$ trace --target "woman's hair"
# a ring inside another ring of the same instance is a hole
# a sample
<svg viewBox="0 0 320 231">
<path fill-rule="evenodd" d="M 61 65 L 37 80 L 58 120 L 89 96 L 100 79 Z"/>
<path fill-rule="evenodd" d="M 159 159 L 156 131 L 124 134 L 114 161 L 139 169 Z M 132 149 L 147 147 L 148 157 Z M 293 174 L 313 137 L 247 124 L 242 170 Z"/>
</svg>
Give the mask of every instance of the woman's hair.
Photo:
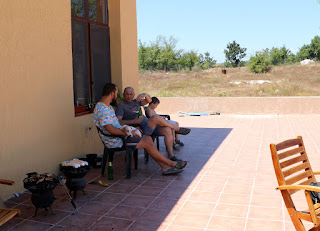
<svg viewBox="0 0 320 231">
<path fill-rule="evenodd" d="M 151 98 L 152 100 L 150 104 L 152 103 L 155 104 L 160 104 L 160 100 L 156 97 L 153 97 Z"/>
</svg>

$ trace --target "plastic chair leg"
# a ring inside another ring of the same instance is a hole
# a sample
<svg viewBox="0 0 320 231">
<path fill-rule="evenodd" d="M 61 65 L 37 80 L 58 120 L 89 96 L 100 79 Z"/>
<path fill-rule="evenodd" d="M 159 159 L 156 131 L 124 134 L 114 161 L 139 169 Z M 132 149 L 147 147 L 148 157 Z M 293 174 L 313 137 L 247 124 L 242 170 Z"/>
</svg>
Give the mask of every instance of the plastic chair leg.
<svg viewBox="0 0 320 231">
<path fill-rule="evenodd" d="M 144 163 L 147 164 L 148 164 L 149 158 L 149 156 L 146 150 L 144 150 Z"/>
<path fill-rule="evenodd" d="M 135 170 L 139 169 L 138 168 L 138 149 L 135 149 L 133 152 L 135 166 Z"/>
<path fill-rule="evenodd" d="M 131 147 L 127 147 L 126 150 L 126 179 L 130 179 L 131 177 L 131 169 L 132 153 L 132 149 Z"/>
<path fill-rule="evenodd" d="M 156 139 L 157 145 L 157 149 L 160 150 L 159 147 L 159 143 L 160 145 L 159 140 L 159 136 L 157 136 Z"/>
</svg>

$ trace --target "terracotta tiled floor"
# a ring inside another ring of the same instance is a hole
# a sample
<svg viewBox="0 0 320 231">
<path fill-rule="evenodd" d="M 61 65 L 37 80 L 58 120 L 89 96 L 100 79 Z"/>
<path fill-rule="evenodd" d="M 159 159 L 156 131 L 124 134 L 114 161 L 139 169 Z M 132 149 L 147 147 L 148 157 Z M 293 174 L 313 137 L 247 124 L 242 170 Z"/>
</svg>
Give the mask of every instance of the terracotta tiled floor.
<svg viewBox="0 0 320 231">
<path fill-rule="evenodd" d="M 115 174 L 115 180 L 109 182 L 109 187 L 88 184 L 85 190 L 86 196 L 79 192 L 76 201 L 78 211 L 74 210 L 60 187 L 56 188 L 54 192 L 57 198 L 52 207 L 56 215 L 51 215 L 48 211 L 40 210 L 37 217 L 33 218 L 34 208 L 30 201 L 30 194 L 26 193 L 19 197 L 6 202 L 7 207 L 16 207 L 22 209 L 22 216 L 15 218 L 0 228 L 0 230 L 65 230 L 69 231 L 76 230 L 172 230 L 177 231 L 181 230 L 252 231 L 262 230 L 283 231 L 294 230 L 279 192 L 274 189 L 277 184 L 274 173 L 268 144 L 299 136 L 303 136 L 309 158 L 314 170 L 320 170 L 320 115 L 265 115 L 243 116 L 229 115 L 192 117 L 173 115 L 173 119 L 179 121 L 182 126 L 191 127 L 193 131 L 188 135 L 180 138 L 186 145 L 174 153 L 179 157 L 188 161 L 188 165 L 184 172 L 175 176 L 162 176 L 159 168 L 155 162 L 151 159 L 148 165 L 144 165 L 142 151 L 139 156 L 139 170 L 133 170 L 132 180 L 124 179 L 124 155 L 120 152 L 115 158 L 114 164 Z M 107 181 L 106 177 L 100 177 L 100 169 L 94 169 L 86 176 L 88 181 L 97 180 Z M 302 194 L 296 194 L 294 199 L 299 207 L 304 208 L 305 204 Z M 165 154 L 165 147 L 161 139 L 161 152 Z"/>
</svg>

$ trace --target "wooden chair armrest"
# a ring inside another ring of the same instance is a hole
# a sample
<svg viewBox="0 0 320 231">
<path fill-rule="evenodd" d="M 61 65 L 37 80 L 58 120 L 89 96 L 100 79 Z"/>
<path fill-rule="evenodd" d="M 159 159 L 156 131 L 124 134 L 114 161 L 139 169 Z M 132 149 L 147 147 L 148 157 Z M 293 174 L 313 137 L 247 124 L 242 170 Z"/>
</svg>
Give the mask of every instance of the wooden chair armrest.
<svg viewBox="0 0 320 231">
<path fill-rule="evenodd" d="M 282 185 L 284 186 L 279 186 L 275 188 L 278 190 L 283 190 L 296 189 L 309 191 L 313 191 L 320 192 L 320 187 L 305 185 Z"/>
<path fill-rule="evenodd" d="M 320 172 L 313 172 L 315 176 L 316 175 L 320 175 Z"/>
<path fill-rule="evenodd" d="M 8 180 L 0 179 L 0 184 L 11 185 L 12 185 L 16 182 L 9 180 Z"/>
</svg>

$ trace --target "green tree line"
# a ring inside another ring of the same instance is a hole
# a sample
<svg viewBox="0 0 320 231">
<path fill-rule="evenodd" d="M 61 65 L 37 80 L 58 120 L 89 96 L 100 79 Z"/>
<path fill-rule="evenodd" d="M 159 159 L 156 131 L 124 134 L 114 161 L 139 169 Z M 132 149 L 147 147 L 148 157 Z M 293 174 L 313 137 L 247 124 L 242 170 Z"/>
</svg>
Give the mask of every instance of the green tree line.
<svg viewBox="0 0 320 231">
<path fill-rule="evenodd" d="M 271 65 L 277 65 L 290 64 L 298 62 L 307 59 L 311 59 L 316 61 L 320 61 L 320 36 L 316 36 L 311 40 L 311 44 L 303 45 L 295 55 L 288 49 L 284 46 L 279 48 L 273 47 L 270 51 L 269 49 L 265 49 L 261 51 L 256 52 L 255 56 L 251 57 L 248 64 L 250 71 L 257 73 L 266 73 L 269 69 Z"/>
<path fill-rule="evenodd" d="M 193 67 L 197 67 L 202 69 L 215 67 L 216 61 L 211 57 L 209 52 L 205 52 L 204 54 L 200 54 L 196 51 L 193 50 L 189 51 L 185 51 L 181 49 L 177 49 L 177 40 L 172 35 L 168 38 L 162 36 L 158 36 L 155 42 L 149 42 L 149 44 L 143 43 L 139 40 L 138 48 L 139 66 L 139 70 L 162 70 L 166 71 L 171 70 L 177 70 L 186 69 L 191 71 Z"/>
<path fill-rule="evenodd" d="M 195 50 L 185 51 L 181 49 L 177 49 L 177 40 L 172 36 L 168 38 L 159 35 L 155 41 L 148 44 L 139 41 L 139 69 L 146 70 L 162 70 L 166 71 L 171 70 L 177 70 L 186 69 L 191 71 L 193 67 L 197 67 L 201 69 L 212 68 L 216 66 L 216 61 L 211 57 L 209 52 L 202 54 L 198 54 Z M 254 56 L 250 57 L 248 64 L 249 70 L 255 73 L 266 73 L 269 69 L 271 65 L 277 65 L 292 64 L 307 59 L 312 59 L 320 62 L 320 36 L 316 36 L 312 39 L 310 44 L 303 45 L 296 54 L 292 53 L 285 45 L 279 48 L 277 47 L 267 48 L 257 52 Z M 224 66 L 227 67 L 237 67 L 247 65 L 243 60 L 246 55 L 247 48 L 243 48 L 235 41 L 234 41 L 227 44 L 226 48 L 224 51 L 226 59 Z"/>
</svg>

